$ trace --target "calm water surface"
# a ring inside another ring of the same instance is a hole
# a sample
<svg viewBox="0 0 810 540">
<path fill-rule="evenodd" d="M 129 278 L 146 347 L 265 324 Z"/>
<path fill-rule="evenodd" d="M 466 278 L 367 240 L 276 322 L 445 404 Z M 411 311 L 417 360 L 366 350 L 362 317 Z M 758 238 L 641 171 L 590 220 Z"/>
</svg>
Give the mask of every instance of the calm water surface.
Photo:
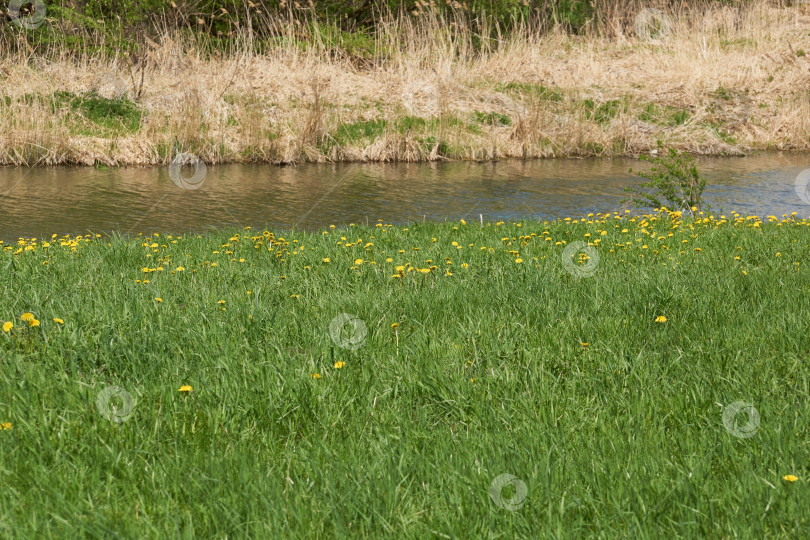
<svg viewBox="0 0 810 540">
<path fill-rule="evenodd" d="M 23 236 L 117 232 L 128 233 L 159 231 L 180 233 L 232 226 L 314 229 L 333 224 L 376 222 L 402 223 L 419 220 L 498 219 L 505 220 L 528 217 L 547 219 L 623 209 L 624 187 L 641 181 L 627 170 L 650 167 L 647 163 L 626 159 L 504 161 L 489 163 L 303 165 L 283 168 L 267 165 L 233 165 L 209 167 L 199 190 L 180 189 L 170 178 L 168 167 L 98 170 L 91 168 L 0 168 L 0 239 L 8 241 Z M 705 196 L 714 209 L 762 216 L 797 211 L 802 218 L 810 215 L 810 208 L 795 193 L 794 182 L 799 172 L 810 167 L 810 155 L 770 153 L 741 158 L 700 158 L 698 167 L 711 183 Z"/>
</svg>

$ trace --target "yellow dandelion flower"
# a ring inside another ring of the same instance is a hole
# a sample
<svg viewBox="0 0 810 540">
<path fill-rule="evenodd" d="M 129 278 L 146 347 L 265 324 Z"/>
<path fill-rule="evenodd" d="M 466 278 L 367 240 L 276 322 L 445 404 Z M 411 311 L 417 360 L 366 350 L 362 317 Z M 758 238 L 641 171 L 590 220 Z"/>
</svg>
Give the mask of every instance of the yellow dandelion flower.
<svg viewBox="0 0 810 540">
<path fill-rule="evenodd" d="M 399 325 L 399 323 L 392 323 L 391 326 L 392 329 L 394 329 L 398 327 Z"/>
<path fill-rule="evenodd" d="M 53 318 L 53 321 L 58 324 L 64 324 L 64 320 L 63 320 L 60 318 Z"/>
<path fill-rule="evenodd" d="M 13 323 L 11 322 L 5 322 L 2 327 L 3 331 L 3 332 L 7 333 L 11 331 L 13 327 Z"/>
<path fill-rule="evenodd" d="M 798 476 L 797 478 L 795 475 L 789 474 L 790 475 L 785 475 L 783 478 L 783 480 L 790 482 L 794 482 L 798 480 Z"/>
<path fill-rule="evenodd" d="M 463 219 L 461 219 L 460 222 L 462 225 L 466 225 L 467 224 L 465 220 Z"/>
<path fill-rule="evenodd" d="M 345 362 L 343 361 L 339 361 L 334 364 L 334 368 L 339 369 L 343 368 L 345 366 Z"/>
<path fill-rule="evenodd" d="M 31 327 L 39 327 L 40 325 L 40 321 L 36 319 L 35 319 L 28 321 L 28 326 Z"/>
<path fill-rule="evenodd" d="M 183 385 L 177 390 L 180 392 L 188 393 L 193 391 L 193 387 L 190 385 Z"/>
<path fill-rule="evenodd" d="M 359 258 L 354 261 L 355 266 L 356 265 L 361 265 L 363 261 L 363 260 Z"/>
<path fill-rule="evenodd" d="M 655 320 L 656 323 L 665 323 L 667 322 L 667 318 L 664 316 L 657 316 Z"/>
<path fill-rule="evenodd" d="M 224 300 L 219 300 L 217 303 L 217 304 L 222 305 L 226 303 L 226 301 Z"/>
<path fill-rule="evenodd" d="M 159 297 L 155 297 L 154 300 L 158 302 L 163 302 L 163 299 Z"/>
<path fill-rule="evenodd" d="M 523 259 L 521 258 L 516 258 L 515 261 L 515 263 L 522 263 L 523 261 Z"/>
<path fill-rule="evenodd" d="M 323 258 L 322 262 L 325 263 L 329 263 L 331 262 L 330 258 Z"/>
<path fill-rule="evenodd" d="M 23 322 L 28 322 L 34 320 L 35 318 L 34 314 L 29 312 L 26 312 L 20 317 Z"/>
<path fill-rule="evenodd" d="M 589 345 L 589 343 L 585 342 L 583 342 L 581 343 L 582 347 L 588 347 Z"/>
<path fill-rule="evenodd" d="M 314 379 L 320 379 L 321 377 L 321 375 L 317 373 L 312 373 L 310 376 Z"/>
<path fill-rule="evenodd" d="M 2 422 L 4 423 L 0 424 L 0 429 L 5 430 L 11 430 L 12 428 L 12 423 L 10 422 Z"/>
</svg>

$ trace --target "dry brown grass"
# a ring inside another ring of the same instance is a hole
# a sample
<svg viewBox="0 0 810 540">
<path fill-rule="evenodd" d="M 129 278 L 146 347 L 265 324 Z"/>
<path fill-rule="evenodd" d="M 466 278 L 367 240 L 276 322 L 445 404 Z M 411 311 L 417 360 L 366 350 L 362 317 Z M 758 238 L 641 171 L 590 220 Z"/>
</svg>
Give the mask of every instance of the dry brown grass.
<svg viewBox="0 0 810 540">
<path fill-rule="evenodd" d="M 13 55 L 0 60 L 0 92 L 11 101 L 0 101 L 0 164 L 155 164 L 169 161 L 177 150 L 193 152 L 207 162 L 260 161 L 279 163 L 339 160 L 378 161 L 605 155 L 638 155 L 655 147 L 657 141 L 700 154 L 742 154 L 756 149 L 807 150 L 810 140 L 810 5 L 782 9 L 763 2 L 744 12 L 727 9 L 672 14 L 672 33 L 658 41 L 644 41 L 628 33 L 626 17 L 614 20 L 610 36 L 570 36 L 557 31 L 539 38 L 482 36 L 485 43 L 494 43 L 491 52 L 477 52 L 461 18 L 449 22 L 426 18 L 418 23 L 389 21 L 379 38 L 380 49 L 390 51 L 377 61 L 359 64 L 355 59 L 326 54 L 323 49 L 280 46 L 264 54 L 253 54 L 248 44 L 230 54 L 205 60 L 198 44 L 167 35 L 148 46 L 148 53 L 136 67 L 123 60 L 93 57 Z M 67 107 L 52 107 L 40 100 L 23 99 L 25 95 L 49 96 L 58 91 L 81 93 L 94 91 L 103 96 L 137 98 L 145 116 L 138 132 L 88 132 L 77 128 L 81 115 Z M 340 127 L 380 119 L 388 123 L 370 137 L 340 138 Z M 484 125 L 473 119 L 476 112 L 505 114 L 510 125 Z M 681 111 L 686 121 L 666 123 Z M 616 99 L 615 113 L 603 114 Z M 288 38 L 292 39 L 296 26 L 291 23 Z"/>
</svg>

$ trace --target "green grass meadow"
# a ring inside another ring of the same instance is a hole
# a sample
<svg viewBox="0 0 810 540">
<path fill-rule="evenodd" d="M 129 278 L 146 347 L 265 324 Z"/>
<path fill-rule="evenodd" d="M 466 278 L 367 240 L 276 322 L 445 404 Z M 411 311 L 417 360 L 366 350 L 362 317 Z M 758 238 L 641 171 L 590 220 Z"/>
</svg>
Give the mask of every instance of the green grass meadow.
<svg viewBox="0 0 810 540">
<path fill-rule="evenodd" d="M 808 220 L 703 214 L 693 218 L 663 211 L 646 216 L 608 214 L 555 222 L 439 223 L 340 227 L 310 232 L 235 230 L 197 235 L 88 236 L 38 239 L 0 245 L 0 323 L 13 323 L 0 336 L 0 479 L 0 535 L 4 538 L 615 538 L 801 538 L 810 528 L 810 434 Z M 499 491 L 505 473 L 517 478 Z M 28 312 L 38 323 L 20 320 Z"/>
</svg>

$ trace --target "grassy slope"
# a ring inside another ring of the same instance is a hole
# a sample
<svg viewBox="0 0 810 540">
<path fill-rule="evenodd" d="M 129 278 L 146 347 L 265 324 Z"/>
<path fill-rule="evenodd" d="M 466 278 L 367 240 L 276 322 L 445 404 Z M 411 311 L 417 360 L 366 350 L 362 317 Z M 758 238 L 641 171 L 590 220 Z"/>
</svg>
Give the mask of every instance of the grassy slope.
<svg viewBox="0 0 810 540">
<path fill-rule="evenodd" d="M 810 144 L 810 61 L 809 6 L 778 8 L 763 0 L 741 13 L 715 6 L 705 12 L 672 12 L 672 31 L 660 40 L 644 41 L 627 29 L 609 38 L 598 35 L 570 35 L 557 31 L 529 39 L 520 31 L 498 37 L 473 31 L 464 19 L 448 20 L 428 16 L 384 21 L 376 35 L 342 33 L 327 25 L 310 27 L 277 20 L 279 35 L 268 42 L 240 33 L 226 45 L 194 33 L 165 33 L 143 43 L 133 42 L 133 54 L 100 52 L 55 40 L 46 55 L 25 50 L 0 58 L 0 164 L 166 164 L 180 151 L 192 152 L 208 163 L 251 161 L 282 163 L 310 161 L 404 161 L 581 156 L 636 156 L 655 148 L 658 138 L 673 147 L 701 154 L 736 155 L 754 150 L 807 150 Z M 99 38 L 98 47 L 116 49 L 117 43 Z M 59 27 L 50 21 L 40 32 Z"/>
<path fill-rule="evenodd" d="M 263 236 L 253 231 L 207 236 L 54 240 L 49 247 L 10 246 L 0 254 L 1 319 L 18 321 L 24 311 L 34 311 L 42 326 L 0 335 L 3 367 L 0 385 L 0 421 L 12 422 L 14 429 L 0 431 L 0 533 L 5 537 L 52 536 L 265 537 L 283 530 L 294 536 L 357 534 L 376 537 L 681 536 L 795 537 L 808 528 L 808 349 L 807 222 L 720 218 L 683 222 L 665 214 L 658 217 L 475 225 L 417 224 Z M 592 276 L 576 280 L 563 264 L 563 242 L 597 239 L 600 259 Z M 738 400 L 754 403 L 762 421 L 752 438 L 735 438 L 723 427 L 722 408 Z M 528 486 L 525 506 L 513 512 L 499 508 L 489 498 L 490 482 L 504 472 L 514 474 Z M 369 331 L 358 350 L 339 349 L 329 337 L 329 322 L 342 312 L 358 315 Z M 117 425 L 97 410 L 97 395 L 110 384 L 125 388 L 136 401 L 131 417 Z M 432 272 L 404 271 L 405 277 L 391 277 L 405 263 Z M 177 392 L 182 384 L 194 385 L 189 397 Z M 793 484 L 781 480 L 788 473 L 800 478 Z"/>
</svg>

